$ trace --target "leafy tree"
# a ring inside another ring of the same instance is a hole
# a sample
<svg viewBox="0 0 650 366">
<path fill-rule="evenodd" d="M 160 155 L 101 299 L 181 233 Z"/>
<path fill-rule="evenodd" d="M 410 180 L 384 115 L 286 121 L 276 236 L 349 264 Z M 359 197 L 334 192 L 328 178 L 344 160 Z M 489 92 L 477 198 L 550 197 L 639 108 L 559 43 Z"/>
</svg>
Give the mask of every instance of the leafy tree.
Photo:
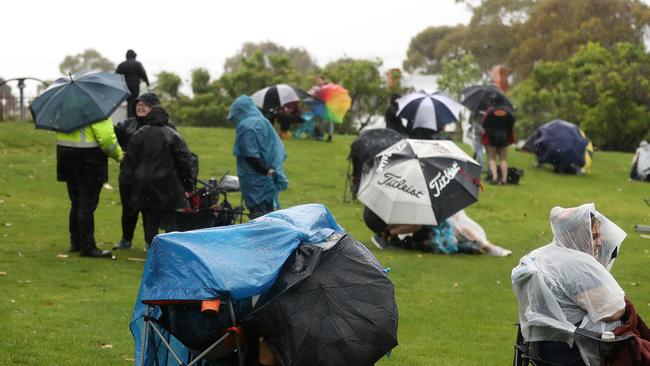
<svg viewBox="0 0 650 366">
<path fill-rule="evenodd" d="M 436 27 L 429 27 L 419 33 L 411 39 L 407 52 L 407 57 L 403 64 L 404 69 L 410 72 L 420 69 L 425 73 L 437 73 L 440 69 L 442 57 L 437 51 L 438 43 L 454 30 L 454 27 L 446 26 L 438 26 Z"/>
<path fill-rule="evenodd" d="M 642 138 L 649 136 L 650 122 L 650 64 L 650 58 L 641 44 L 621 43 L 609 49 L 595 43 L 589 43 L 566 61 L 542 61 L 535 67 L 531 78 L 518 84 L 511 93 L 518 106 L 518 116 L 517 129 L 526 135 L 530 134 L 536 127 L 555 118 L 560 118 L 578 124 L 595 145 L 603 149 L 620 150 L 632 150 Z"/>
<path fill-rule="evenodd" d="M 388 94 L 378 68 L 382 65 L 380 60 L 367 60 L 347 58 L 343 58 L 330 63 L 324 68 L 322 73 L 324 77 L 332 82 L 340 84 L 349 91 L 352 102 L 351 108 L 348 112 L 341 127 L 337 127 L 339 131 L 349 133 L 355 131 L 354 123 L 366 124 L 376 115 L 382 113 L 388 102 Z"/>
<path fill-rule="evenodd" d="M 194 68 L 191 73 L 191 84 L 192 90 L 195 95 L 207 93 L 210 89 L 210 75 L 208 71 L 204 68 Z"/>
<path fill-rule="evenodd" d="M 296 68 L 302 73 L 306 73 L 313 72 L 318 67 L 310 54 L 305 50 L 301 48 L 287 48 L 269 41 L 257 43 L 245 42 L 239 53 L 229 58 L 225 61 L 224 68 L 225 72 L 230 72 L 237 71 L 242 64 L 242 60 L 251 57 L 258 52 L 268 57 L 278 55 L 283 55 L 293 62 Z"/>
<path fill-rule="evenodd" d="M 251 94 L 258 90 L 270 85 L 280 83 L 286 83 L 300 85 L 303 78 L 286 54 L 277 54 L 268 56 L 259 51 L 248 57 L 242 57 L 236 70 L 224 73 L 219 80 L 218 86 L 228 95 L 233 99 L 242 94 Z"/>
<path fill-rule="evenodd" d="M 177 98 L 179 95 L 179 89 L 182 83 L 181 78 L 177 75 L 171 72 L 162 71 L 156 75 L 157 79 L 157 84 L 155 88 L 160 95 L 167 95 L 172 98 Z"/>
<path fill-rule="evenodd" d="M 644 33 L 650 23 L 650 8 L 637 0 L 546 0 L 533 7 L 526 22 L 513 26 L 513 33 L 517 38 L 517 46 L 508 54 L 508 64 L 513 70 L 517 78 L 521 80 L 529 76 L 536 62 L 540 60 L 565 60 L 575 53 L 581 46 L 589 42 L 597 42 L 609 49 L 620 42 L 642 43 Z"/>
<path fill-rule="evenodd" d="M 96 71 L 111 72 L 115 70 L 115 66 L 111 61 L 104 57 L 97 51 L 93 49 L 87 49 L 83 52 L 73 56 L 67 55 L 59 65 L 59 69 L 62 74 L 67 75 L 70 73 L 74 74 L 80 71 Z"/>
<path fill-rule="evenodd" d="M 478 83 L 481 79 L 482 74 L 480 67 L 471 53 L 467 53 L 460 56 L 443 60 L 440 76 L 437 80 L 438 87 L 455 98 L 459 98 L 463 89 L 467 87 Z"/>
</svg>

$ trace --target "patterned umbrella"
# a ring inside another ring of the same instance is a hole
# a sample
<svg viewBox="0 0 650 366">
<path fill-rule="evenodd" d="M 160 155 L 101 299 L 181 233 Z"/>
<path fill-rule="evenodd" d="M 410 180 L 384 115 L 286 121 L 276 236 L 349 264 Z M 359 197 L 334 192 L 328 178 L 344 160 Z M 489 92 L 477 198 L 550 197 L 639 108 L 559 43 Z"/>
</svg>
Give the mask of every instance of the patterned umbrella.
<svg viewBox="0 0 650 366">
<path fill-rule="evenodd" d="M 412 131 L 417 128 L 423 128 L 435 131 L 441 131 L 446 124 L 455 122 L 459 119 L 459 115 L 464 107 L 446 94 L 439 92 L 428 94 L 424 92 L 416 92 L 401 97 L 397 101 L 399 107 L 397 115 L 408 120 L 407 130 Z"/>
<path fill-rule="evenodd" d="M 345 115 L 351 106 L 351 99 L 348 91 L 343 87 L 341 85 L 329 83 L 312 89 L 312 95 L 319 100 L 317 101 L 308 102 L 308 103 L 313 113 L 319 116 L 326 121 L 331 121 L 337 123 L 342 123 Z"/>
</svg>

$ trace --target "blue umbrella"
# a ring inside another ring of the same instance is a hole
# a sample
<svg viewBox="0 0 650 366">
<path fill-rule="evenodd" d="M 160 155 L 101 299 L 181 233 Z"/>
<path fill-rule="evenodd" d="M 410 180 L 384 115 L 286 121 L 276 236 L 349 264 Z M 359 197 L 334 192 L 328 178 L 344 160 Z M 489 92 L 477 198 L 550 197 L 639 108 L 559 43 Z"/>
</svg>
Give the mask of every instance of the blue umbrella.
<svg viewBox="0 0 650 366">
<path fill-rule="evenodd" d="M 415 92 L 396 99 L 399 107 L 397 115 L 408 120 L 407 129 L 411 131 L 417 128 L 423 128 L 435 131 L 439 131 L 447 124 L 455 122 L 459 119 L 459 114 L 464 107 L 459 103 L 446 94 L 439 92 L 428 94 L 424 92 Z"/>
<path fill-rule="evenodd" d="M 96 122 L 107 119 L 130 94 L 123 75 L 103 72 L 83 72 L 67 77 L 59 78 L 34 100 L 30 107 L 36 128 L 68 133 Z"/>
<path fill-rule="evenodd" d="M 589 142 L 589 140 L 581 134 L 579 128 L 574 124 L 560 119 L 556 119 L 541 126 L 527 140 L 522 150 L 532 152 L 536 154 L 537 159 L 540 164 L 548 163 L 554 165 L 558 171 L 563 172 L 572 166 L 581 167 L 585 165 L 585 150 Z"/>
</svg>

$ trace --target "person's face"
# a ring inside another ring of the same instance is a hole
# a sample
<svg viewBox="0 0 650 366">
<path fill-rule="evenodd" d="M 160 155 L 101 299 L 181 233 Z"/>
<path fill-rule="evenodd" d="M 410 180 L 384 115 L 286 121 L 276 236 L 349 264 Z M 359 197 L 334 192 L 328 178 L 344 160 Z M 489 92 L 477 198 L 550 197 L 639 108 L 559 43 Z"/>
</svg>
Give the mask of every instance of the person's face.
<svg viewBox="0 0 650 366">
<path fill-rule="evenodd" d="M 595 257 L 598 258 L 599 251 L 602 246 L 601 233 L 601 224 L 597 221 L 592 227 L 592 238 L 593 248 L 594 252 L 591 254 Z"/>
<path fill-rule="evenodd" d="M 136 104 L 135 108 L 136 116 L 141 118 L 145 117 L 149 114 L 151 110 L 151 106 L 150 106 L 146 103 L 142 101 L 138 101 Z"/>
</svg>

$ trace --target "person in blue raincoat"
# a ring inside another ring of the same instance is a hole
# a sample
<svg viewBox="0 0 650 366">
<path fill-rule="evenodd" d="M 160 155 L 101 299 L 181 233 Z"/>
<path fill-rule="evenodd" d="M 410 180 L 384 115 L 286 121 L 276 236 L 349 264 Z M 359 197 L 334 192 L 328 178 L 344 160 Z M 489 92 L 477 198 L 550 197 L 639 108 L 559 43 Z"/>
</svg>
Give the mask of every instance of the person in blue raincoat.
<svg viewBox="0 0 650 366">
<path fill-rule="evenodd" d="M 237 170 L 240 183 L 240 189 L 246 205 L 250 212 L 250 217 L 255 218 L 279 208 L 278 199 L 278 193 L 288 187 L 288 181 L 283 169 L 283 164 L 286 157 L 285 148 L 271 123 L 265 118 L 249 96 L 243 95 L 235 99 L 231 107 L 227 119 L 236 122 L 236 135 L 233 152 L 236 157 Z"/>
</svg>

